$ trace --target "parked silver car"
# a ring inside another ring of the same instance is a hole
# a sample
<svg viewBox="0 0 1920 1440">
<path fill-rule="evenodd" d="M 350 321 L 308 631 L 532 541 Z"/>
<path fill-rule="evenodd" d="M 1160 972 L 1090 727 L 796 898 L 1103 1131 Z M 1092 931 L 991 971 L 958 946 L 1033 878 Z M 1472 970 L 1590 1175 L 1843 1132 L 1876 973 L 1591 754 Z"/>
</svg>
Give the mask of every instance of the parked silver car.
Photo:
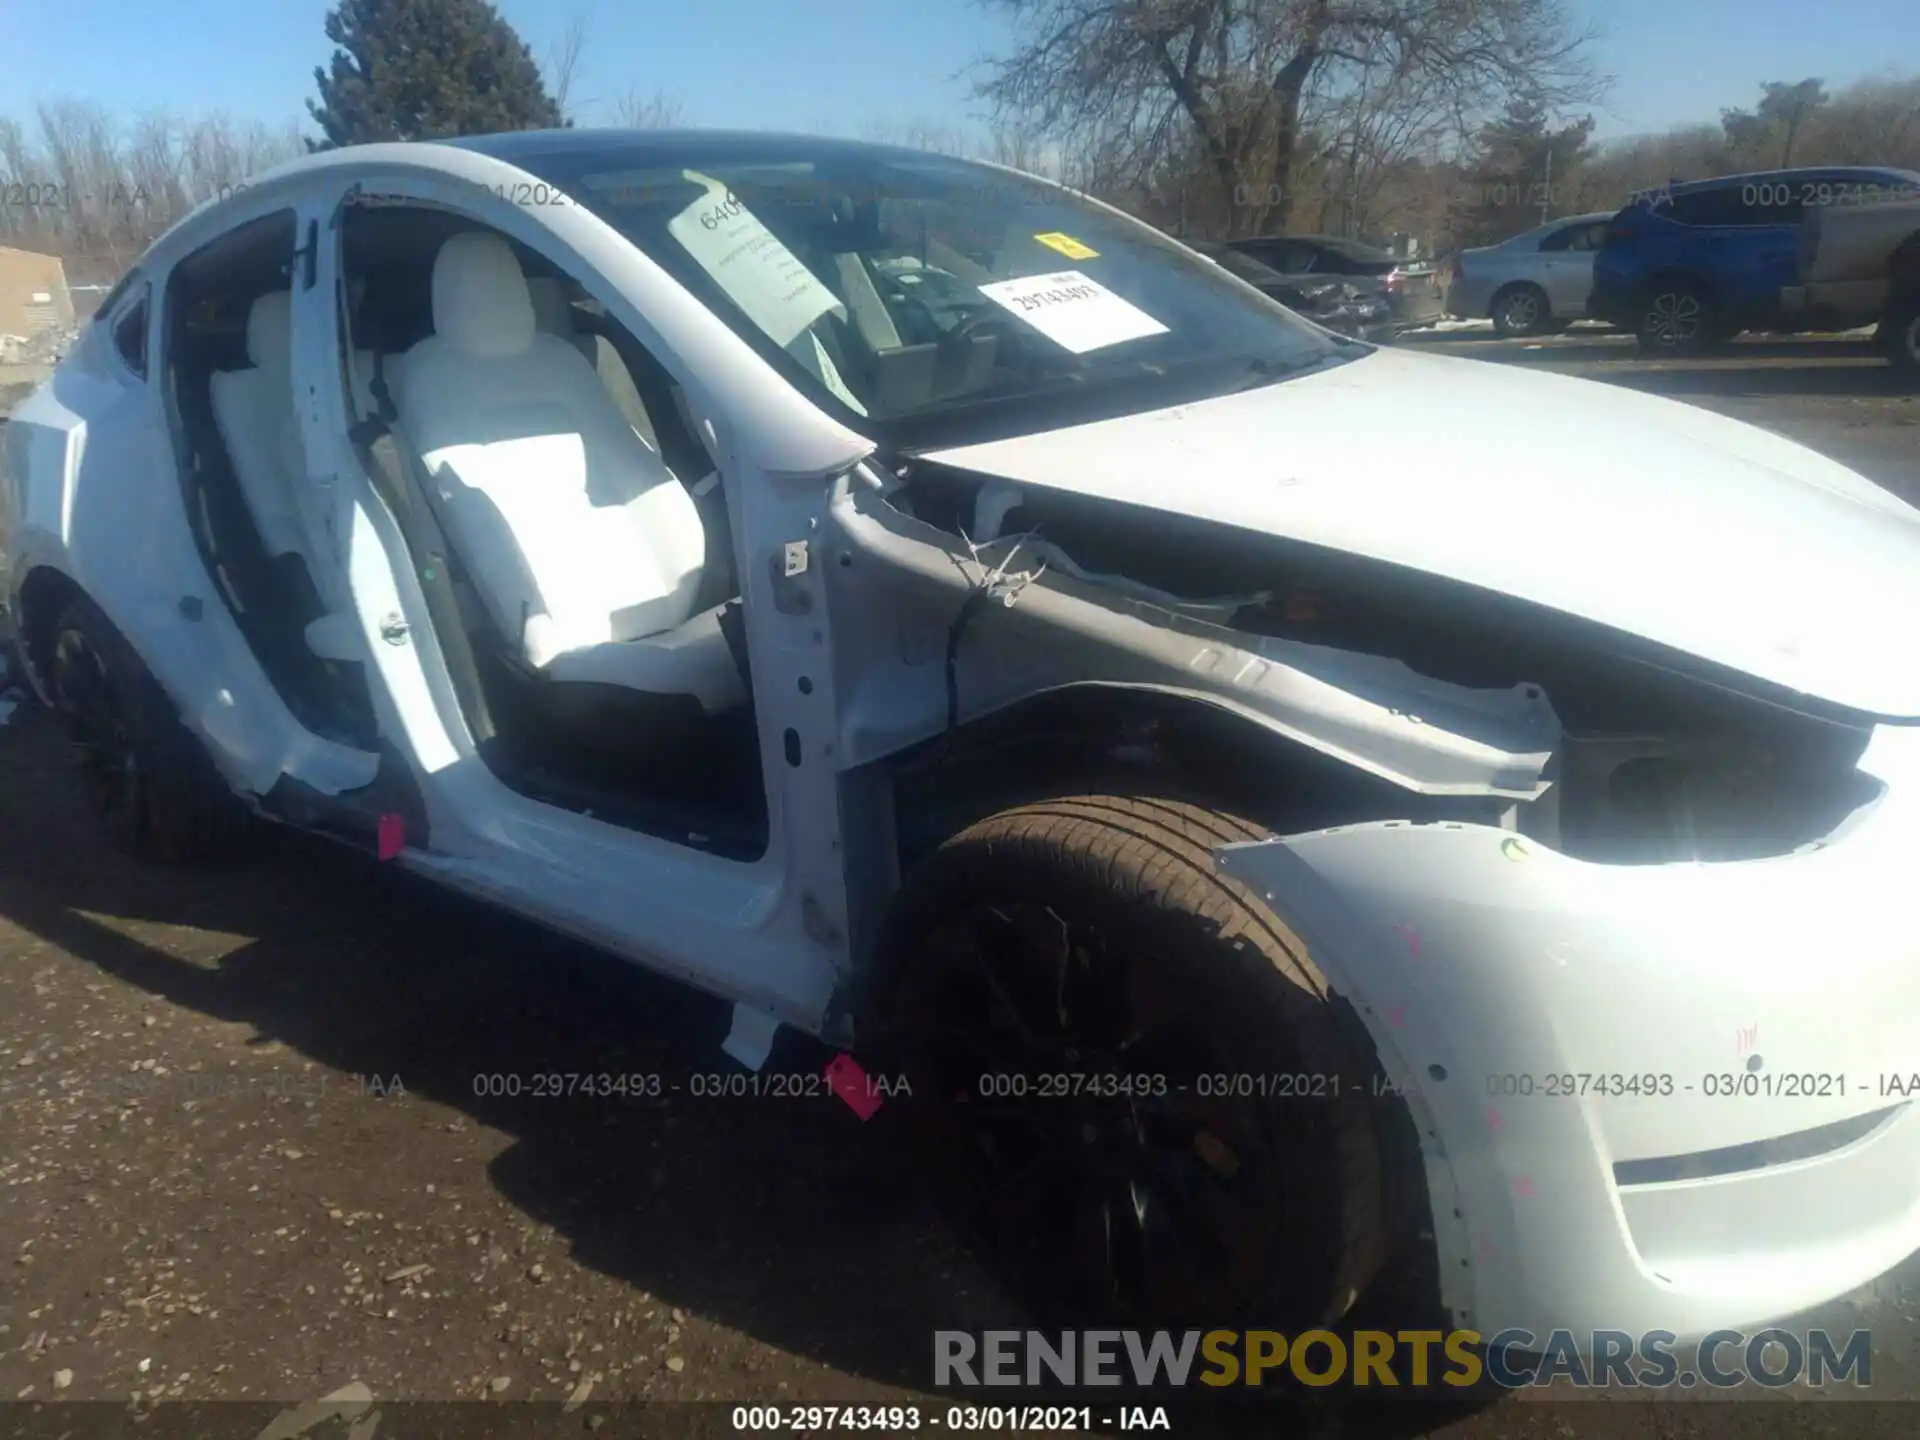
<svg viewBox="0 0 1920 1440">
<path fill-rule="evenodd" d="M 1462 250 L 1453 262 L 1446 293 L 1447 314 L 1464 319 L 1491 318 L 1502 337 L 1531 336 L 1584 317 L 1592 281 L 1593 256 L 1602 244 L 1613 211 L 1557 219 L 1492 246 Z"/>
</svg>

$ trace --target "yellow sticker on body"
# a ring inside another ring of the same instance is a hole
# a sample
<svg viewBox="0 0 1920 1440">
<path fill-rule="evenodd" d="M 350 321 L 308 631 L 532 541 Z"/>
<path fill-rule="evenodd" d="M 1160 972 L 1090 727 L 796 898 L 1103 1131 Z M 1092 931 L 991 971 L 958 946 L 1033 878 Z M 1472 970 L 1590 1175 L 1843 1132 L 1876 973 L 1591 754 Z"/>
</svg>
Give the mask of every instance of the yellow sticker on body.
<svg viewBox="0 0 1920 1440">
<path fill-rule="evenodd" d="M 1098 257 L 1098 252 L 1062 232 L 1037 233 L 1034 237 L 1038 242 L 1055 250 L 1070 259 L 1079 260 Z"/>
</svg>

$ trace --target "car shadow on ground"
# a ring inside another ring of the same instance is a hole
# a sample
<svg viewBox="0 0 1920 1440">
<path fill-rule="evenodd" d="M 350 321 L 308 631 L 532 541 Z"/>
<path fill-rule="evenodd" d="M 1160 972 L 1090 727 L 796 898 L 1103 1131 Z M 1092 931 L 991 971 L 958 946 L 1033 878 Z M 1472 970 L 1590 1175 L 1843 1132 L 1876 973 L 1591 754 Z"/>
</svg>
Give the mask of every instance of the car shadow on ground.
<svg viewBox="0 0 1920 1440">
<path fill-rule="evenodd" d="M 274 834 L 247 860 L 187 872 L 144 867 L 105 848 L 65 772 L 65 751 L 51 716 L 27 707 L 0 731 L 0 915 L 44 942 L 146 993 L 224 1022 L 238 1022 L 337 1073 L 400 1078 L 408 1095 L 438 1102 L 512 1138 L 487 1169 L 490 1181 L 521 1212 L 556 1229 L 578 1261 L 666 1303 L 851 1375 L 922 1390 L 929 1384 L 932 1331 L 1018 1327 L 1023 1321 L 963 1254 L 916 1187 L 897 1136 L 862 1124 L 838 1100 L 548 1100 L 487 1095 L 477 1076 L 549 1074 L 741 1074 L 717 1050 L 728 1017 L 721 1003 L 475 905 L 327 842 Z M 1341 1417 L 1339 1434 L 1397 1440 L 1422 1434 L 1485 1405 L 1489 1397 L 1459 1403 L 1390 1405 L 1372 1416 Z M 1183 1418 L 1183 1433 L 1270 1433 L 1273 1408 Z M 814 1073 L 830 1054 L 814 1042 L 784 1034 L 767 1072 Z M 408 1157 L 383 1153 L 380 1164 L 406 1166 Z M 205 955 L 207 931 L 227 953 Z"/>
</svg>

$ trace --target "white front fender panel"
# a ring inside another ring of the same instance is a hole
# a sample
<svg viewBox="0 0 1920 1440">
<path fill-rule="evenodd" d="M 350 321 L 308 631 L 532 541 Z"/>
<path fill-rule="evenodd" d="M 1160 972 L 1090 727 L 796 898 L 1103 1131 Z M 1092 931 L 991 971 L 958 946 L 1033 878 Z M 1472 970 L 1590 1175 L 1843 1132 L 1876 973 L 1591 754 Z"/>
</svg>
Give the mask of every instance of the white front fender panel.
<svg viewBox="0 0 1920 1440">
<path fill-rule="evenodd" d="M 1920 1121 L 1906 1105 L 1901 1079 L 1920 1069 L 1920 940 L 1913 938 L 1909 870 L 1920 845 L 1920 731 L 1880 730 L 1861 767 L 1888 781 L 1887 793 L 1824 842 L 1779 859 L 1713 864 L 1606 865 L 1574 860 L 1507 830 L 1464 824 L 1369 823 L 1222 849 L 1218 858 L 1303 936 L 1331 983 L 1357 1006 L 1420 1129 L 1448 1300 L 1461 1322 L 1490 1335 L 1505 1327 L 1668 1329 L 1684 1335 L 1767 1320 L 1844 1293 L 1920 1249 Z"/>
</svg>

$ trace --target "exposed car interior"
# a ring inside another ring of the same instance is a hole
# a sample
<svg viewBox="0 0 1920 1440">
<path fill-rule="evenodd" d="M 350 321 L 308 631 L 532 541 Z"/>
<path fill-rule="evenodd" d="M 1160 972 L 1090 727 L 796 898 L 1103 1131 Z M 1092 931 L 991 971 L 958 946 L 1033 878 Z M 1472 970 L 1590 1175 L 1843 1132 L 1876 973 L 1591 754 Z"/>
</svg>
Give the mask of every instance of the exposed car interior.
<svg viewBox="0 0 1920 1440">
<path fill-rule="evenodd" d="M 765 851 L 766 810 L 725 495 L 672 377 L 572 279 L 508 238 L 436 208 L 349 208 L 344 221 L 348 385 L 363 462 L 399 518 L 482 759 L 503 782 L 533 798 L 744 860 Z"/>
<path fill-rule="evenodd" d="M 296 495 L 305 468 L 293 400 L 290 273 L 295 247 L 296 218 L 290 210 L 236 229 L 175 268 L 166 303 L 165 392 L 190 522 L 205 565 L 261 665 L 299 721 L 317 734 L 362 748 L 372 748 L 376 727 L 366 678 L 359 665 L 328 658 L 310 643 L 309 632 L 327 617 L 304 550 Z"/>
</svg>

